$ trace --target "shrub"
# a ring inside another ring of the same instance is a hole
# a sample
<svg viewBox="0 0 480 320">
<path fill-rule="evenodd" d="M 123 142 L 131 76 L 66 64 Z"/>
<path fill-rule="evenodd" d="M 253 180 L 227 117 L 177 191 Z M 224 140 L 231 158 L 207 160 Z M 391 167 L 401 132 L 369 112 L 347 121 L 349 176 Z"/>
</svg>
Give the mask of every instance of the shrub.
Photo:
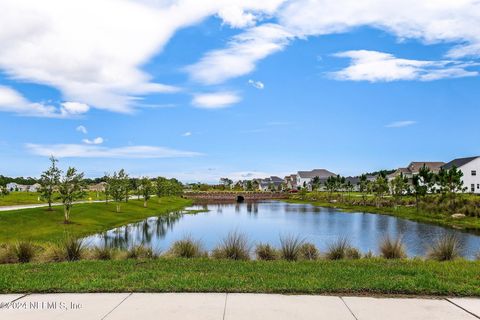
<svg viewBox="0 0 480 320">
<path fill-rule="evenodd" d="M 27 263 L 31 261 L 34 257 L 36 253 L 36 249 L 35 247 L 31 242 L 27 241 L 20 241 L 22 242 L 18 242 L 12 246 L 11 245 L 11 250 L 13 255 L 19 263 Z"/>
<path fill-rule="evenodd" d="M 343 259 L 347 257 L 347 250 L 351 248 L 350 241 L 345 237 L 340 237 L 335 241 L 329 244 L 328 247 L 325 257 L 330 260 L 338 260 Z"/>
<path fill-rule="evenodd" d="M 317 260 L 319 257 L 319 251 L 315 245 L 311 243 L 305 243 L 301 245 L 299 250 L 301 259 L 306 260 Z"/>
<path fill-rule="evenodd" d="M 393 239 L 389 236 L 385 236 L 387 237 L 384 237 L 380 244 L 380 252 L 382 257 L 388 259 L 394 259 L 405 258 L 406 256 L 405 248 L 403 243 L 401 237 L 397 237 L 396 239 Z"/>
<path fill-rule="evenodd" d="M 347 259 L 360 259 L 362 255 L 358 249 L 353 247 L 348 247 L 345 253 L 345 255 Z"/>
<path fill-rule="evenodd" d="M 456 236 L 452 234 L 445 234 L 438 238 L 430 248 L 428 254 L 428 258 L 439 261 L 446 261 L 453 260 L 460 256 L 460 245 L 458 240 Z"/>
<path fill-rule="evenodd" d="M 1 245 L 0 248 L 0 264 L 14 263 L 18 262 L 17 258 L 14 254 L 9 245 Z"/>
<path fill-rule="evenodd" d="M 110 247 L 104 246 L 102 247 L 94 247 L 91 251 L 91 255 L 92 259 L 99 260 L 110 260 L 113 258 L 114 254 L 114 249 Z"/>
<path fill-rule="evenodd" d="M 54 244 L 46 247 L 40 257 L 40 261 L 45 262 L 60 262 L 65 261 L 67 260 L 65 252 L 62 248 L 60 244 Z"/>
<path fill-rule="evenodd" d="M 152 248 L 148 247 L 145 247 L 144 245 L 135 245 L 137 246 L 133 246 L 127 250 L 126 254 L 126 258 L 129 259 L 154 259 L 158 257 L 158 255 L 154 253 Z"/>
<path fill-rule="evenodd" d="M 80 239 L 75 238 L 71 237 L 67 237 L 60 245 L 60 249 L 63 250 L 64 256 L 67 261 L 76 261 L 81 259 L 84 251 L 84 244 L 82 240 Z"/>
<path fill-rule="evenodd" d="M 367 259 L 370 259 L 375 257 L 373 252 L 370 250 L 366 253 L 365 253 L 363 257 Z"/>
<path fill-rule="evenodd" d="M 222 241 L 222 243 L 213 250 L 212 255 L 214 258 L 221 259 L 246 260 L 250 259 L 250 249 L 247 237 L 243 234 L 239 233 L 235 231 L 236 232 L 230 232 Z"/>
<path fill-rule="evenodd" d="M 284 236 L 280 237 L 280 255 L 282 259 L 284 259 L 288 261 L 295 261 L 299 259 L 300 255 L 300 249 L 304 242 L 304 241 L 297 236 L 293 236 L 289 235 L 288 236 Z"/>
<path fill-rule="evenodd" d="M 274 260 L 278 258 L 278 253 L 276 249 L 274 248 L 269 244 L 258 244 L 256 247 L 255 251 L 256 257 L 258 260 Z"/>
<path fill-rule="evenodd" d="M 198 240 L 194 240 L 190 237 L 185 237 L 185 238 L 174 242 L 169 252 L 175 257 L 186 258 L 193 258 L 205 256 L 202 244 Z"/>
</svg>

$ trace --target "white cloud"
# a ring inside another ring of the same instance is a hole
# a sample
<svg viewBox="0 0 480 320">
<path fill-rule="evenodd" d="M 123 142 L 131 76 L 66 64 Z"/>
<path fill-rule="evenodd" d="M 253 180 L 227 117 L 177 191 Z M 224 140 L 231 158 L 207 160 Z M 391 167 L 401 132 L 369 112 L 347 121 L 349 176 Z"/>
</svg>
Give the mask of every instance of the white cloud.
<svg viewBox="0 0 480 320">
<path fill-rule="evenodd" d="M 192 135 L 192 132 L 186 131 L 188 132 L 183 133 L 182 136 L 184 137 L 188 137 Z"/>
<path fill-rule="evenodd" d="M 130 159 L 166 158 L 193 157 L 200 156 L 203 154 L 196 152 L 177 150 L 163 147 L 153 146 L 128 146 L 113 148 L 104 147 L 96 145 L 68 144 L 55 144 L 51 145 L 33 144 L 30 143 L 25 145 L 29 152 L 36 155 L 45 156 L 50 156 L 52 155 L 59 158 L 107 158 Z"/>
<path fill-rule="evenodd" d="M 88 132 L 86 127 L 82 125 L 78 125 L 80 126 L 77 126 L 76 131 L 83 133 L 83 134 L 87 134 Z"/>
<path fill-rule="evenodd" d="M 406 120 L 402 121 L 398 121 L 394 122 L 391 123 L 386 125 L 385 127 L 390 128 L 398 128 L 410 126 L 415 124 L 418 122 L 411 120 Z"/>
<path fill-rule="evenodd" d="M 28 116 L 52 118 L 69 118 L 78 116 L 88 111 L 88 106 L 79 104 L 74 102 L 66 102 L 59 108 L 48 104 L 28 101 L 27 99 L 18 92 L 12 88 L 0 85 L 0 111 L 14 113 L 24 116 Z"/>
<path fill-rule="evenodd" d="M 439 61 L 413 60 L 397 58 L 391 54 L 375 51 L 359 50 L 337 53 L 336 57 L 351 58 L 351 64 L 343 70 L 331 73 L 333 77 L 339 80 L 368 81 L 372 82 L 383 81 L 408 80 L 415 80 L 428 81 L 449 78 L 455 78 L 473 76 L 478 76 L 478 71 L 470 71 L 465 69 L 476 65 L 475 63 L 451 61 Z"/>
<path fill-rule="evenodd" d="M 88 139 L 83 139 L 82 142 L 86 144 L 93 145 L 98 145 L 103 143 L 104 141 L 105 140 L 101 137 L 97 137 L 92 140 Z"/>
<path fill-rule="evenodd" d="M 275 24 L 263 24 L 263 25 L 251 28 L 233 38 L 225 49 L 210 51 L 198 62 L 185 68 L 192 79 L 201 83 L 209 85 L 221 83 L 229 79 L 247 74 L 253 71 L 257 62 L 267 56 L 283 49 L 289 42 L 292 35 L 280 26 Z"/>
<path fill-rule="evenodd" d="M 207 109 L 215 109 L 224 108 L 228 106 L 239 102 L 241 99 L 236 93 L 230 92 L 218 92 L 216 93 L 200 94 L 194 95 L 192 103 L 195 107 Z"/>
<path fill-rule="evenodd" d="M 247 81 L 249 82 L 248 83 L 254 87 L 258 89 L 264 89 L 264 83 L 260 81 L 256 81 L 251 79 Z"/>
</svg>

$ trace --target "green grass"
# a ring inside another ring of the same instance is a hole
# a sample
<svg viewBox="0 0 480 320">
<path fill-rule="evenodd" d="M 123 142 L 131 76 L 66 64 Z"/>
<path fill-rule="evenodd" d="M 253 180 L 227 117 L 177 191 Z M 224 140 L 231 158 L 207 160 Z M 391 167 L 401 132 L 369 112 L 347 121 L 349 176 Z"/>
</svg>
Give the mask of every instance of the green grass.
<svg viewBox="0 0 480 320">
<path fill-rule="evenodd" d="M 412 260 L 401 260 L 395 261 L 379 259 L 346 260 L 334 261 L 302 261 L 296 262 L 278 261 L 239 261 L 200 259 L 162 259 L 153 260 L 85 261 L 62 263 L 0 265 L 0 293 L 33 292 L 248 292 L 312 294 L 398 294 L 439 296 L 443 295 L 458 296 L 480 296 L 480 262 L 464 261 L 443 262 Z"/>
<path fill-rule="evenodd" d="M 472 217 L 466 217 L 459 219 L 455 219 L 450 216 L 450 214 L 445 214 L 426 212 L 418 210 L 414 207 L 407 207 L 403 206 L 393 207 L 382 207 L 378 208 L 374 206 L 370 206 L 352 205 L 339 202 L 333 203 L 325 201 L 316 201 L 293 199 L 289 199 L 287 200 L 281 200 L 291 203 L 311 204 L 316 206 L 334 208 L 338 208 L 345 212 L 364 212 L 389 215 L 411 220 L 420 222 L 433 224 L 472 231 L 480 232 L 480 218 Z"/>
<path fill-rule="evenodd" d="M 71 224 L 64 225 L 63 220 L 63 207 L 59 206 L 53 207 L 53 211 L 50 211 L 46 208 L 37 208 L 0 212 L 0 243 L 16 241 L 17 240 L 29 240 L 37 242 L 54 242 L 63 239 L 66 231 L 73 236 L 84 236 L 100 232 L 129 223 L 141 220 L 147 217 L 160 215 L 168 212 L 180 210 L 191 204 L 190 200 L 179 198 L 152 198 L 148 203 L 148 208 L 143 208 L 143 200 L 131 200 L 127 203 L 122 203 L 122 208 L 120 213 L 115 213 L 115 203 L 94 203 L 78 204 L 74 205 L 71 214 Z"/>
<path fill-rule="evenodd" d="M 0 196 L 0 207 L 3 206 L 26 205 L 27 204 L 42 204 L 47 202 L 40 199 L 40 193 L 34 192 L 10 192 L 9 194 L 4 196 Z M 88 191 L 86 195 L 82 200 L 93 200 L 91 201 L 100 200 L 104 200 L 104 193 L 100 192 L 98 193 L 94 191 Z M 59 200 L 55 200 L 52 202 L 59 202 Z"/>
</svg>

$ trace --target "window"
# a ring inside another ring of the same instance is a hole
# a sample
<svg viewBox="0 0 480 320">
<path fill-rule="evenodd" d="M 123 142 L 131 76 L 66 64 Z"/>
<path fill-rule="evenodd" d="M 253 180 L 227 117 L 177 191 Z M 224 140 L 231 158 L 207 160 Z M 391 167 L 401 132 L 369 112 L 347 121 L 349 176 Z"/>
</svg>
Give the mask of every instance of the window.
<svg viewBox="0 0 480 320">
<path fill-rule="evenodd" d="M 475 190 L 475 184 L 471 184 L 471 192 L 474 192 Z"/>
<path fill-rule="evenodd" d="M 477 189 L 480 189 L 480 184 L 477 184 Z"/>
<path fill-rule="evenodd" d="M 472 176 L 476 176 L 476 170 L 472 170 L 471 173 Z"/>
</svg>

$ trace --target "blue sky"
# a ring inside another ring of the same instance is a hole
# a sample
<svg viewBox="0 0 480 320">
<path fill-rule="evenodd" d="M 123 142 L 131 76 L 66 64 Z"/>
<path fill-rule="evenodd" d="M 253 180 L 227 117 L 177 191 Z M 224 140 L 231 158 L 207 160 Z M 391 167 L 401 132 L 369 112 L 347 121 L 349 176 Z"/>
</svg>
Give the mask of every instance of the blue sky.
<svg viewBox="0 0 480 320">
<path fill-rule="evenodd" d="M 453 158 L 480 154 L 478 139 L 479 100 L 480 10 L 478 3 L 466 0 L 455 4 L 428 1 L 420 2 L 417 12 L 409 14 L 410 1 L 393 1 L 394 12 L 377 0 L 368 0 L 369 4 L 358 8 L 353 1 L 293 1 L 271 0 L 261 4 L 250 1 L 152 1 L 106 0 L 101 5 L 92 0 L 64 3 L 48 0 L 41 5 L 29 0 L 6 0 L 0 7 L 0 20 L 5 24 L 0 35 L 0 174 L 15 176 L 37 176 L 48 164 L 48 154 L 58 156 L 62 166 L 74 165 L 91 177 L 123 168 L 133 175 L 166 175 L 189 181 L 216 182 L 222 175 L 237 178 L 275 174 L 281 175 L 314 168 L 324 168 L 345 175 L 407 165 L 411 161 L 448 161 Z"/>
</svg>

